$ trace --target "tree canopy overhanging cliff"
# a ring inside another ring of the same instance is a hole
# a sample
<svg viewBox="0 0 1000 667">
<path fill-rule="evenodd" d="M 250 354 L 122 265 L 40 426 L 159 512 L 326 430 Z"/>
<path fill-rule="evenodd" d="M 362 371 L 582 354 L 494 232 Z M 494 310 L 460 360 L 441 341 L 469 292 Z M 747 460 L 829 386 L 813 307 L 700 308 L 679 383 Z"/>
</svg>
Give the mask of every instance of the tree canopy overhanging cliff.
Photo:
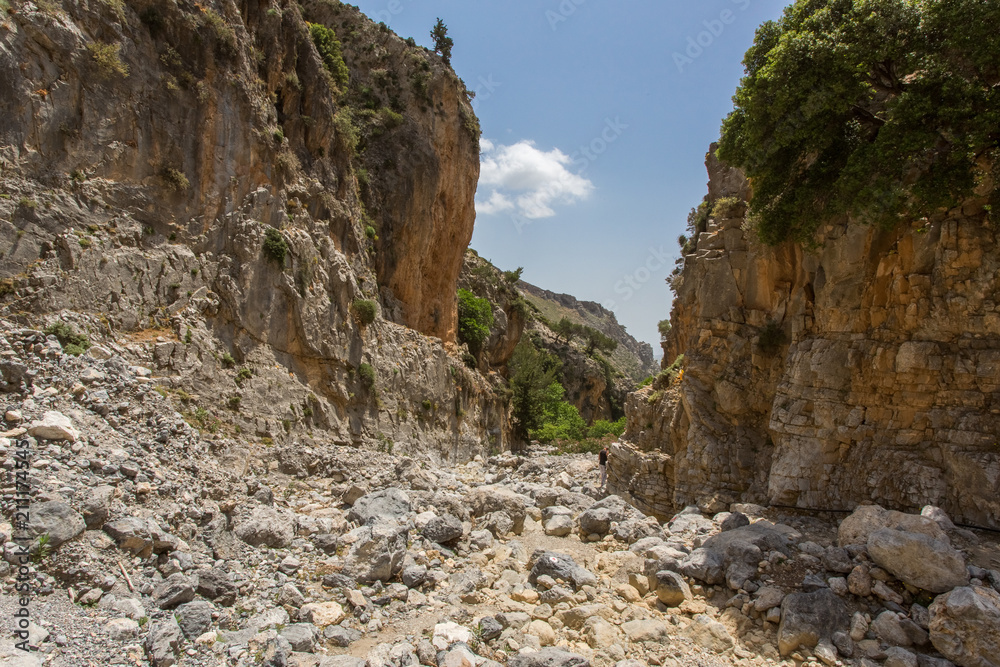
<svg viewBox="0 0 1000 667">
<path fill-rule="evenodd" d="M 991 0 L 797 0 L 779 20 L 762 23 L 743 61 L 747 72 L 734 98 L 735 109 L 723 123 L 718 157 L 744 170 L 753 185 L 749 216 L 761 240 L 772 245 L 788 239 L 809 242 L 819 222 L 845 214 L 855 221 L 890 227 L 901 219 L 914 219 L 975 196 L 993 221 L 1000 215 L 1000 36 L 1000 5 Z"/>
</svg>

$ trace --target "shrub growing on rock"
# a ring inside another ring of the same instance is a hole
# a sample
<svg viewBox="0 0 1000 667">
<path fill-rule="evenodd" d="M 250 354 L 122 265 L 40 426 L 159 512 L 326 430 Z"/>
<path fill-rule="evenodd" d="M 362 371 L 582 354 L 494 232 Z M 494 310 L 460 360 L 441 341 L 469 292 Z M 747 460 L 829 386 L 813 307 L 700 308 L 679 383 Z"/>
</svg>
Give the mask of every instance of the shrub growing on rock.
<svg viewBox="0 0 1000 667">
<path fill-rule="evenodd" d="M 363 299 L 356 299 L 352 305 L 352 310 L 360 323 L 366 326 L 372 324 L 376 318 L 377 310 L 375 302 L 371 300 Z"/>
<path fill-rule="evenodd" d="M 264 251 L 268 259 L 273 261 L 280 266 L 283 266 L 285 258 L 289 250 L 288 245 L 284 238 L 279 231 L 273 228 L 268 228 L 265 233 L 265 240 L 263 246 Z"/>
</svg>

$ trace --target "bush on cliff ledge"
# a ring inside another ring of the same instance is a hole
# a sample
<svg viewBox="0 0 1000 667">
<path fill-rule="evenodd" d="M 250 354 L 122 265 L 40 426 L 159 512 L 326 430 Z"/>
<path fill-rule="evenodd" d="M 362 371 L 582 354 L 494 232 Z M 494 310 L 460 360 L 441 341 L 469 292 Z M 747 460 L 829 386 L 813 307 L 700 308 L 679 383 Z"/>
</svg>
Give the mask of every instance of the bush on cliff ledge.
<svg viewBox="0 0 1000 667">
<path fill-rule="evenodd" d="M 762 23 L 744 59 L 746 74 L 734 97 L 735 109 L 724 121 L 718 157 L 743 169 L 753 184 L 753 198 L 749 205 L 750 222 L 763 242 L 774 245 L 788 239 L 809 243 L 820 223 L 845 213 L 855 221 L 889 227 L 903 219 L 916 219 L 966 200 L 979 186 L 990 200 L 985 209 L 994 220 L 1000 211 L 1000 74 L 996 53 L 1000 53 L 1000 3 L 974 0 L 796 0 L 779 20 Z"/>
</svg>

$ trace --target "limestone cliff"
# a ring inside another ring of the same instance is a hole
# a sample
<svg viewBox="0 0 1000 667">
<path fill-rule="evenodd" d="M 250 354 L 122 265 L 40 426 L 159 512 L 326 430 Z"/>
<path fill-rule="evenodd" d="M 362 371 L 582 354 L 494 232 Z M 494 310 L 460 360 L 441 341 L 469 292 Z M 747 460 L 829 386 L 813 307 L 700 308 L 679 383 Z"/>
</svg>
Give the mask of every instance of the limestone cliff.
<svg viewBox="0 0 1000 667">
<path fill-rule="evenodd" d="M 464 458 L 502 444 L 507 417 L 488 380 L 464 367 L 453 351 L 456 322 L 455 286 L 474 221 L 473 195 L 478 177 L 478 127 L 463 84 L 438 56 L 404 41 L 341 2 L 151 2 L 13 2 L 0 28 L 0 265 L 4 311 L 34 326 L 61 317 L 154 371 L 155 381 L 184 395 L 184 408 L 226 433 L 251 433 L 276 440 L 313 438 L 425 451 L 437 457 Z M 313 23 L 331 28 L 341 42 L 345 71 L 337 72 L 338 53 L 317 51 Z M 378 312 L 372 322 L 363 313 L 370 306 Z"/>
<path fill-rule="evenodd" d="M 631 395 L 627 405 L 628 429 L 612 470 L 612 490 L 633 495 L 637 503 L 663 514 L 668 508 L 695 502 L 713 509 L 738 500 L 811 508 L 849 509 L 866 502 L 912 511 L 926 504 L 940 505 L 961 522 L 1000 527 L 1000 355 L 1000 251 L 995 230 L 970 208 L 951 210 L 886 231 L 838 220 L 822 227 L 815 249 L 792 244 L 763 248 L 744 231 L 741 204 L 748 190 L 742 175 L 709 157 L 709 207 L 729 215 L 712 217 L 690 245 L 678 280 L 664 365 L 684 353 L 683 374 Z M 735 204 L 714 208 L 718 199 L 737 197 Z"/>
</svg>

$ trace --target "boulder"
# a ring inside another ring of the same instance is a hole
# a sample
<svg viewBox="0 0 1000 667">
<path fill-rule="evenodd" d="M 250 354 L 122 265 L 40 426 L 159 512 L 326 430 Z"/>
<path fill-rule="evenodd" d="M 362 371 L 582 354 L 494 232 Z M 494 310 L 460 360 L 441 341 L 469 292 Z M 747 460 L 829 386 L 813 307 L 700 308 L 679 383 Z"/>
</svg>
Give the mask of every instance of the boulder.
<svg viewBox="0 0 1000 667">
<path fill-rule="evenodd" d="M 935 593 L 942 593 L 969 583 L 969 577 L 964 557 L 946 541 L 934 539 L 925 534 L 908 532 L 892 529 L 879 529 L 870 533 L 867 544 L 868 553 L 875 563 L 909 585 Z"/>
<path fill-rule="evenodd" d="M 313 603 L 304 605 L 299 611 L 299 618 L 303 621 L 312 624 L 317 627 L 322 628 L 340 623 L 347 616 L 340 604 L 336 602 L 330 601 L 331 602 Z"/>
<path fill-rule="evenodd" d="M 595 575 L 579 565 L 568 555 L 555 552 L 542 552 L 534 555 L 534 564 L 529 575 L 529 582 L 534 584 L 540 576 L 547 575 L 555 579 L 560 579 L 573 583 L 574 587 L 578 589 L 585 585 L 596 585 L 598 580 Z"/>
<path fill-rule="evenodd" d="M 563 514 L 559 514 L 551 517 L 544 524 L 544 531 L 546 535 L 552 536 L 563 537 L 570 534 L 573 529 L 574 523 L 571 517 Z"/>
<path fill-rule="evenodd" d="M 684 630 L 684 634 L 697 645 L 710 651 L 721 653 L 733 648 L 734 640 L 724 625 L 705 614 L 700 614 L 695 617 L 690 625 Z"/>
<path fill-rule="evenodd" d="M 674 572 L 665 570 L 656 573 L 657 586 L 655 591 L 659 601 L 669 607 L 675 607 L 679 606 L 686 600 L 693 599 L 689 586 L 680 575 Z"/>
<path fill-rule="evenodd" d="M 496 512 L 505 512 L 510 518 L 513 524 L 511 530 L 516 534 L 522 534 L 526 512 L 526 503 L 524 497 L 506 488 L 497 486 L 484 486 L 475 489 L 466 496 L 465 501 L 473 516 L 479 517 Z"/>
<path fill-rule="evenodd" d="M 56 501 L 50 501 L 33 504 L 30 509 L 30 517 L 26 532 L 33 538 L 37 538 L 47 534 L 49 546 L 56 547 L 76 537 L 84 532 L 87 526 L 83 516 L 64 503 Z"/>
<path fill-rule="evenodd" d="M 195 590 L 191 580 L 180 572 L 176 572 L 165 579 L 154 589 L 153 596 L 157 606 L 161 609 L 172 609 L 182 604 L 193 600 L 195 596 Z"/>
<path fill-rule="evenodd" d="M 71 419 L 58 411 L 46 411 L 41 420 L 33 421 L 28 427 L 28 434 L 37 439 L 58 441 L 63 440 L 74 442 L 80 439 L 80 434 L 75 428 Z"/>
<path fill-rule="evenodd" d="M 259 507 L 247 518 L 236 524 L 235 533 L 239 539 L 252 546 L 259 547 L 284 548 L 290 545 L 294 537 L 294 519 L 270 507 Z"/>
<path fill-rule="evenodd" d="M 778 630 L 778 648 L 781 656 L 787 656 L 800 647 L 814 648 L 821 639 L 830 639 L 833 633 L 848 628 L 849 616 L 844 604 L 830 589 L 821 589 L 810 593 L 795 593 L 785 596 L 781 605 L 781 618 Z"/>
<path fill-rule="evenodd" d="M 187 639 L 192 641 L 209 630 L 212 625 L 212 614 L 214 610 L 213 605 L 205 601 L 194 601 L 179 605 L 175 613 L 175 617 L 182 632 Z"/>
<path fill-rule="evenodd" d="M 176 664 L 182 638 L 182 631 L 172 616 L 166 620 L 152 623 L 144 643 L 146 653 L 153 667 L 171 667 Z"/>
<path fill-rule="evenodd" d="M 935 648 L 944 656 L 961 667 L 1000 667 L 1000 594 L 989 588 L 976 586 L 957 588 L 936 598 L 930 607 L 930 639 Z"/>
<path fill-rule="evenodd" d="M 397 488 L 388 488 L 361 497 L 354 501 L 353 505 L 348 515 L 348 520 L 362 524 L 367 524 L 375 520 L 383 520 L 388 519 L 400 521 L 411 511 L 409 496 L 403 491 Z"/>
<path fill-rule="evenodd" d="M 108 485 L 102 485 L 92 489 L 85 495 L 82 505 L 82 513 L 87 529 L 100 529 L 109 518 L 110 505 L 115 493 L 115 488 Z"/>
<path fill-rule="evenodd" d="M 447 544 L 459 540 L 463 534 L 463 529 L 462 522 L 456 517 L 446 513 L 446 515 L 434 517 L 421 529 L 421 534 L 430 541 L 440 544 Z"/>
<path fill-rule="evenodd" d="M 234 604 L 239 591 L 225 571 L 215 568 L 197 571 L 197 580 L 196 593 L 223 606 L 230 606 Z"/>
<path fill-rule="evenodd" d="M 638 619 L 624 623 L 621 627 L 630 641 L 638 643 L 645 642 L 661 643 L 668 639 L 669 633 L 667 625 L 662 621 L 651 619 Z"/>
<path fill-rule="evenodd" d="M 344 559 L 343 574 L 363 583 L 372 583 L 376 581 L 388 581 L 400 572 L 407 547 L 409 533 L 407 529 L 394 523 L 384 521 L 358 527 L 345 536 L 345 541 L 351 545 Z"/>
<path fill-rule="evenodd" d="M 852 545 L 866 545 L 871 534 L 878 530 L 887 528 L 914 533 L 920 533 L 937 540 L 948 542 L 947 536 L 937 523 L 929 518 L 886 509 L 878 505 L 862 505 L 842 521 L 838 529 L 838 542 L 841 547 Z"/>
</svg>

